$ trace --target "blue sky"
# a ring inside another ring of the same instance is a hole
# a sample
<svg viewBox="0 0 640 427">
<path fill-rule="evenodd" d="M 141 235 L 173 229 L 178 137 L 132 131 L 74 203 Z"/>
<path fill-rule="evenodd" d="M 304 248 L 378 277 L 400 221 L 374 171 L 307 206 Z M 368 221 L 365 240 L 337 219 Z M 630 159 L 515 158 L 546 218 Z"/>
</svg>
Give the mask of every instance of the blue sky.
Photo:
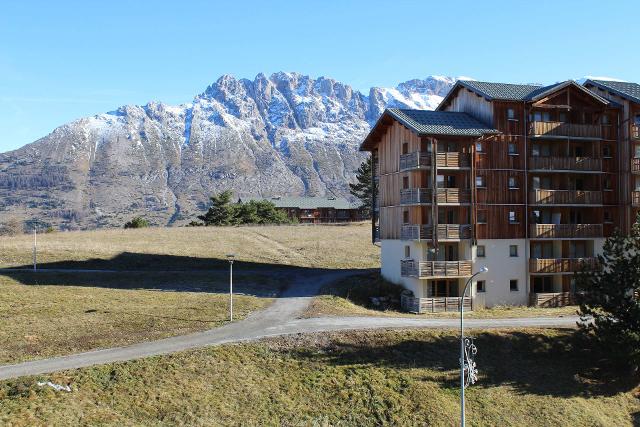
<svg viewBox="0 0 640 427">
<path fill-rule="evenodd" d="M 371 86 L 392 86 L 412 78 L 422 78 L 432 74 L 472 77 L 479 80 L 546 83 L 593 74 L 640 82 L 640 31 L 637 26 L 638 2 L 490 1 L 323 1 L 313 2 L 255 1 L 71 1 L 6 1 L 0 2 L 0 151 L 12 150 L 47 134 L 55 127 L 76 118 L 111 110 L 123 104 L 143 104 L 151 100 L 173 103 L 185 103 L 224 73 L 253 78 L 258 72 L 296 71 L 313 76 L 330 76 L 365 91 Z"/>
</svg>

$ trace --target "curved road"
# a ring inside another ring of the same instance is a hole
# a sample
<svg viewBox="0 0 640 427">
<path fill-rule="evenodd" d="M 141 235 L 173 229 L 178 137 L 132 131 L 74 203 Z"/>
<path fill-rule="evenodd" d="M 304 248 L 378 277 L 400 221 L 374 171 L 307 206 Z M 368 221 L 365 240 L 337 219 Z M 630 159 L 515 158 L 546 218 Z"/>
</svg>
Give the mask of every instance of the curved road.
<svg viewBox="0 0 640 427">
<path fill-rule="evenodd" d="M 0 366 L 0 379 L 6 379 L 29 375 L 41 374 L 114 362 L 130 360 L 176 352 L 199 347 L 252 340 L 273 336 L 300 333 L 358 329 L 419 327 L 424 328 L 455 328 L 459 326 L 459 319 L 433 319 L 374 317 L 331 317 L 298 319 L 322 286 L 341 277 L 354 273 L 349 271 L 337 271 L 312 277 L 308 275 L 296 277 L 293 285 L 267 309 L 253 314 L 241 321 L 207 331 L 126 346 L 93 351 L 11 365 Z M 464 322 L 468 328 L 549 327 L 573 327 L 579 319 L 576 315 L 556 318 L 551 317 L 496 319 L 469 319 Z"/>
</svg>

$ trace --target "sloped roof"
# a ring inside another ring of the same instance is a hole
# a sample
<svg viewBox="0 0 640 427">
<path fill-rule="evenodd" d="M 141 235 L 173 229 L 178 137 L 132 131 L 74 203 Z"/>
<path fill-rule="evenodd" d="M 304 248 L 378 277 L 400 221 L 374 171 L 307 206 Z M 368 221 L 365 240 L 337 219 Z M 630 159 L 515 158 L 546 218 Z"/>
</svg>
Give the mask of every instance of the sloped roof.
<svg viewBox="0 0 640 427">
<path fill-rule="evenodd" d="M 583 83 L 587 86 L 591 84 L 604 90 L 607 90 L 617 95 L 634 102 L 640 103 L 640 84 L 628 82 L 624 82 L 603 80 L 593 80 L 589 79 Z"/>
<path fill-rule="evenodd" d="M 264 198 L 243 198 L 242 201 L 255 200 L 266 200 L 272 202 L 276 207 L 281 208 L 317 209 L 322 208 L 347 209 L 355 209 L 359 207 L 344 198 L 334 197 L 324 197 L 284 196 L 278 197 Z"/>
</svg>

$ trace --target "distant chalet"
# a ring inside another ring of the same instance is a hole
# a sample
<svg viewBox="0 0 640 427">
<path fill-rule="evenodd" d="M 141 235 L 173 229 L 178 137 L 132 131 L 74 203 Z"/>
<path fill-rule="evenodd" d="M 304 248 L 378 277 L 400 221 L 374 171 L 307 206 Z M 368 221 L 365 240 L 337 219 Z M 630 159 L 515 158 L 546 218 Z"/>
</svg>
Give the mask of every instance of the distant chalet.
<svg viewBox="0 0 640 427">
<path fill-rule="evenodd" d="M 292 219 L 296 219 L 301 223 L 313 224 L 332 223 L 351 222 L 363 220 L 357 205 L 350 202 L 346 198 L 332 197 L 283 197 L 277 196 L 269 198 L 253 198 L 253 200 L 266 200 L 271 202 L 275 205 L 277 209 L 284 211 Z"/>
</svg>

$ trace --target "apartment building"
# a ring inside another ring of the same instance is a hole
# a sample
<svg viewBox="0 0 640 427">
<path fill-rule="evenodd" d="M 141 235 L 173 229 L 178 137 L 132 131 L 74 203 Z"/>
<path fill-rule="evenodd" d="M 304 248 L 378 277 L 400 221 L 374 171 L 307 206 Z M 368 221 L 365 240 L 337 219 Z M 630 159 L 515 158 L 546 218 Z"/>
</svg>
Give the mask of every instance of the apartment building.
<svg viewBox="0 0 640 427">
<path fill-rule="evenodd" d="M 468 278 L 485 265 L 489 273 L 478 275 L 472 284 L 471 297 L 463 301 L 467 308 L 507 304 L 559 305 L 569 302 L 574 291 L 573 273 L 582 266 L 595 267 L 595 254 L 601 253 L 604 239 L 617 227 L 627 231 L 638 208 L 632 204 L 635 191 L 640 191 L 640 182 L 631 172 L 635 163 L 640 174 L 640 161 L 631 160 L 634 147 L 635 116 L 638 86 L 609 88 L 611 82 L 589 81 L 583 86 L 571 80 L 547 86 L 464 81 L 458 81 L 435 111 L 387 109 L 362 143 L 361 149 L 372 153 L 379 190 L 375 202 L 374 235 L 381 245 L 382 274 L 391 281 L 402 284 L 414 294 L 402 301 L 412 311 L 458 310 L 458 299 Z"/>
</svg>

